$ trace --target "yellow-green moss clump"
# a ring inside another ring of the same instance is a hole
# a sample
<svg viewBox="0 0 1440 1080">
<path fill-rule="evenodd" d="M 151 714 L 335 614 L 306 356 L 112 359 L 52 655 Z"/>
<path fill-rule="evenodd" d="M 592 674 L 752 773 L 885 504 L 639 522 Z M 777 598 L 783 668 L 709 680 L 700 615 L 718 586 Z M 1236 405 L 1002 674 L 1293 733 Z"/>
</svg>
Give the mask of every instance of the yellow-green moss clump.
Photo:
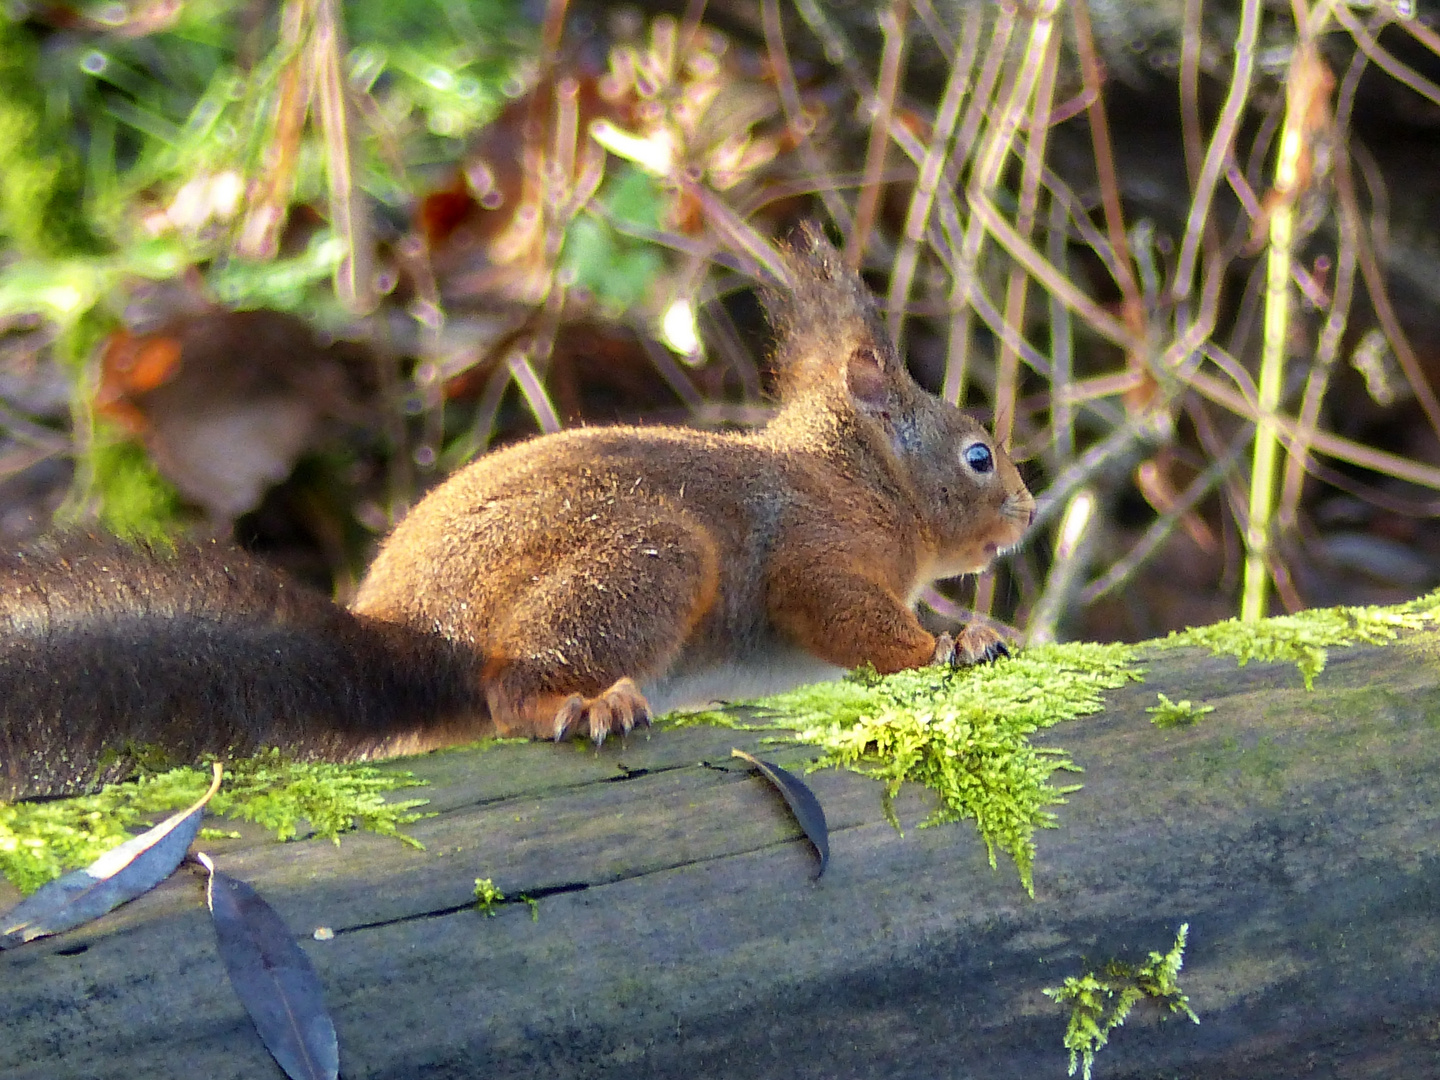
<svg viewBox="0 0 1440 1080">
<path fill-rule="evenodd" d="M 1064 750 L 1034 746 L 1028 738 L 1033 732 L 1102 709 L 1102 692 L 1142 677 L 1129 646 L 1080 643 L 1034 647 L 1009 660 L 958 671 L 930 668 L 883 677 L 860 674 L 842 682 L 813 685 L 755 702 L 756 709 L 773 724 L 792 730 L 794 740 L 822 748 L 817 766 L 843 766 L 884 781 L 891 797 L 906 780 L 921 783 L 936 793 L 939 805 L 923 826 L 973 818 L 995 866 L 997 848 L 1014 858 L 1024 886 L 1033 896 L 1034 829 L 1054 827 L 1056 819 L 1049 809 L 1076 787 L 1050 784 L 1056 770 L 1079 771 Z"/>
<path fill-rule="evenodd" d="M 482 913 L 488 917 L 496 916 L 496 906 L 507 899 L 502 891 L 495 886 L 491 878 L 476 878 L 474 884 L 475 906 Z"/>
<path fill-rule="evenodd" d="M 1325 668 L 1329 648 L 1363 643 L 1379 644 L 1393 640 L 1401 630 L 1417 630 L 1440 623 L 1440 590 L 1407 603 L 1388 607 L 1342 607 L 1313 610 L 1251 622 L 1233 619 L 1207 626 L 1174 632 L 1164 639 L 1146 643 L 1146 647 L 1167 649 L 1193 645 L 1208 648 L 1216 655 L 1234 655 L 1242 667 L 1252 659 L 1267 662 L 1295 662 L 1308 689 L 1312 689 L 1315 677 Z"/>
<path fill-rule="evenodd" d="M 1157 693 L 1158 704 L 1145 710 L 1152 716 L 1152 723 L 1158 728 L 1170 728 L 1192 724 L 1202 715 L 1214 711 L 1215 707 L 1210 705 L 1197 704 L 1185 698 L 1176 703 L 1163 693 Z"/>
<path fill-rule="evenodd" d="M 215 814 L 258 823 L 283 839 L 295 837 L 300 820 L 306 821 L 315 835 L 338 841 L 339 833 L 356 828 L 396 837 L 417 847 L 419 843 L 399 832 L 400 827 L 425 815 L 415 812 L 426 800 L 385 802 L 384 793 L 423 784 L 410 773 L 383 771 L 368 765 L 293 762 L 272 751 L 227 765 L 225 784 L 206 809 Z M 27 894 L 63 872 L 85 865 L 132 835 L 132 830 L 196 801 L 209 785 L 208 769 L 176 768 L 128 782 L 109 785 L 96 794 L 52 801 L 0 804 L 0 873 Z"/>
<path fill-rule="evenodd" d="M 1122 1025 L 1135 1004 L 1146 998 L 1176 1014 L 1182 1013 L 1198 1024 L 1200 1019 L 1190 1007 L 1188 996 L 1179 989 L 1178 979 L 1188 935 L 1188 924 L 1181 924 L 1173 948 L 1167 954 L 1151 951 L 1146 963 L 1137 966 L 1112 959 L 1100 972 L 1090 972 L 1078 977 L 1067 977 L 1063 986 L 1048 988 L 1041 991 L 1059 1004 L 1072 1006 L 1063 1045 L 1070 1051 L 1069 1075 L 1073 1075 L 1083 1065 L 1083 1080 L 1090 1080 L 1095 1056 L 1107 1043 L 1110 1031 Z"/>
</svg>

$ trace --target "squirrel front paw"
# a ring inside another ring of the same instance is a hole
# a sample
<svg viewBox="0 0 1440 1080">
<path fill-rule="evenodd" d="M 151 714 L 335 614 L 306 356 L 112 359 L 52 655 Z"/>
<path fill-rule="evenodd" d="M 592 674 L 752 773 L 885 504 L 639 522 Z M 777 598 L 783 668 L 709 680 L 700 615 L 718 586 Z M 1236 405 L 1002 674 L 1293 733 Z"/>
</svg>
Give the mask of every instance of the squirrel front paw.
<svg viewBox="0 0 1440 1080">
<path fill-rule="evenodd" d="M 639 725 L 648 725 L 651 717 L 649 706 L 636 684 L 630 678 L 622 678 L 596 697 L 586 698 L 579 694 L 573 694 L 561 704 L 555 715 L 553 737 L 557 741 L 573 734 L 586 734 L 598 746 L 610 734 L 626 734 Z"/>
<path fill-rule="evenodd" d="M 945 632 L 937 637 L 932 663 L 955 667 L 994 661 L 1010 655 L 1010 650 L 1001 635 L 989 627 L 974 622 L 964 627 L 956 638 Z"/>
</svg>

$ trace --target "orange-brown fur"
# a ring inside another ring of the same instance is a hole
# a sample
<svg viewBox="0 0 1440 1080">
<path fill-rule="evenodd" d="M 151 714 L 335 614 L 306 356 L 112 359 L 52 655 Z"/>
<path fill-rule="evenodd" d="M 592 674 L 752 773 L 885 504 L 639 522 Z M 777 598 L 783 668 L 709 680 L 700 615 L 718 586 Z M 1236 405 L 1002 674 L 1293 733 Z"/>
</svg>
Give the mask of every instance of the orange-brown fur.
<svg viewBox="0 0 1440 1080">
<path fill-rule="evenodd" d="M 1034 505 L 1015 468 L 975 421 L 916 387 L 881 328 L 870 295 L 815 232 L 791 258 L 792 282 L 770 298 L 782 338 L 778 355 L 781 408 L 770 424 L 756 433 L 718 434 L 667 428 L 608 428 L 562 432 L 488 455 L 455 475 L 414 508 L 383 546 L 358 594 L 355 611 L 462 641 L 485 657 L 486 703 L 503 732 L 556 737 L 578 727 L 598 739 L 646 715 L 627 679 L 641 684 L 792 645 L 841 668 L 869 663 L 884 673 L 929 663 L 947 648 L 921 627 L 908 603 L 917 589 L 935 578 L 983 569 L 998 552 L 1020 540 Z M 964 447 L 978 441 L 992 449 L 996 468 L 978 476 L 959 459 Z M 994 643 L 976 633 L 961 650 L 970 660 Z"/>
<path fill-rule="evenodd" d="M 170 554 L 73 539 L 47 551 L 0 558 L 0 798 L 72 790 L 110 774 L 96 768 L 129 741 L 155 743 L 183 757 L 240 752 L 275 744 L 306 755 L 356 758 L 421 750 L 499 731 L 547 737 L 582 732 L 598 740 L 648 720 L 652 692 L 670 693 L 691 676 L 725 682 L 747 664 L 776 670 L 789 657 L 845 669 L 867 663 L 882 671 L 991 658 L 1001 646 L 995 634 L 972 626 L 955 639 L 926 632 L 910 605 L 929 581 L 981 569 L 1020 539 L 1033 514 L 1033 501 L 1014 466 L 975 420 L 922 391 L 905 372 L 866 288 L 812 229 L 789 255 L 790 279 L 767 297 L 779 340 L 776 358 L 780 406 L 771 423 L 752 434 L 624 427 L 570 430 L 494 452 L 461 470 L 421 501 L 385 541 L 348 613 L 230 551 L 184 547 Z"/>
</svg>

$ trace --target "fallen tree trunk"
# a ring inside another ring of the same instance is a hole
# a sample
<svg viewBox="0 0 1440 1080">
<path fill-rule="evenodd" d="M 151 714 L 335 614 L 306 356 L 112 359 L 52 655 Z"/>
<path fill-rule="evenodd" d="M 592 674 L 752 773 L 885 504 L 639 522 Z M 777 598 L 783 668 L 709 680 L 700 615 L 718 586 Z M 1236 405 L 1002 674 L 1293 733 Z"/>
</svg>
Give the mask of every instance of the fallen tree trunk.
<svg viewBox="0 0 1440 1080">
<path fill-rule="evenodd" d="M 1338 649 L 1310 692 L 1292 665 L 1248 665 L 1190 650 L 1154 655 L 1146 682 L 1108 693 L 1105 712 L 1045 733 L 1087 770 L 1052 830 L 1039 835 L 1033 901 L 1004 857 L 995 872 L 969 824 L 914 829 L 930 805 L 928 793 L 908 790 L 895 802 L 905 834 L 885 823 L 878 784 L 854 774 L 824 770 L 808 777 L 830 819 L 830 869 L 816 882 L 814 856 L 773 792 L 728 753 L 736 745 L 790 765 L 806 760 L 804 749 L 761 746 L 758 734 L 711 728 L 660 730 L 596 752 L 571 746 L 503 745 L 405 762 L 433 780 L 434 817 L 411 827 L 425 852 L 374 836 L 284 844 L 253 840 L 208 845 L 221 869 L 257 887 L 296 930 L 324 980 L 346 1077 L 625 1077 L 1064 1076 L 1066 1011 L 1040 992 L 1115 958 L 1137 961 L 1169 948 L 1181 923 L 1191 926 L 1181 981 L 1201 1024 L 1140 1005 L 1096 1060 L 1096 1076 L 1433 1076 L 1440 1061 L 1440 829 L 1440 635 L 1422 632 L 1391 646 Z M 0 954 L 0 1072 L 10 1078 L 279 1076 L 222 974 L 197 877 L 184 870 L 158 890 L 83 930 Z M 1192 726 L 1161 731 L 1149 722 L 1157 691 L 1216 706 Z M 539 905 L 507 904 L 487 919 L 470 905 L 477 876 Z M 333 941 L 308 940 L 320 925 L 335 929 Z"/>
</svg>

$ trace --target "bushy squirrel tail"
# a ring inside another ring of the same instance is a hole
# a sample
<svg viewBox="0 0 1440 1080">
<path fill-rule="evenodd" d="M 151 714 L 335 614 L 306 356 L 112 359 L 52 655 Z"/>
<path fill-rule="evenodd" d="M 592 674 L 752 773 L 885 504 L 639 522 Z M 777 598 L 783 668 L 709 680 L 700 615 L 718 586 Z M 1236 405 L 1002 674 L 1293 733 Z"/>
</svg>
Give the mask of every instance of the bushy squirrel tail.
<svg viewBox="0 0 1440 1080">
<path fill-rule="evenodd" d="M 301 758 L 354 759 L 479 738 L 489 732 L 475 655 L 441 637 L 356 615 L 235 550 L 219 544 L 181 544 L 173 549 L 76 534 L 15 554 L 0 555 L 0 800 L 76 792 L 126 774 L 140 754 L 182 764 L 208 755 L 235 756 L 274 746 Z"/>
</svg>

